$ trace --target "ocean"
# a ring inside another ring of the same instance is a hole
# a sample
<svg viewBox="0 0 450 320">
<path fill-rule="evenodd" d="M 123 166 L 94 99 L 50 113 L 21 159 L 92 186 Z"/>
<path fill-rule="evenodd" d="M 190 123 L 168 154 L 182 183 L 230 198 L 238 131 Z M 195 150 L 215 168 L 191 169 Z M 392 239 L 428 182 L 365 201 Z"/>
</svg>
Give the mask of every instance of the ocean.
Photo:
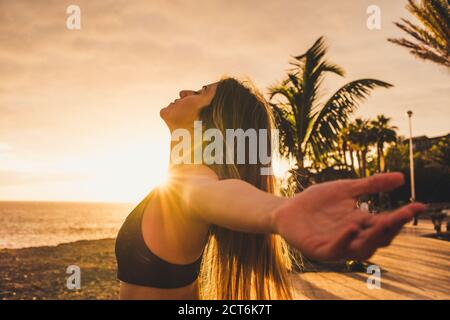
<svg viewBox="0 0 450 320">
<path fill-rule="evenodd" d="M 54 246 L 59 244 L 81 240 L 90 240 L 106 238 L 115 238 L 121 225 L 130 211 L 134 208 L 135 204 L 64 202 L 26 202 L 0 201 L 0 248 L 20 248 L 42 246 Z"/>
</svg>

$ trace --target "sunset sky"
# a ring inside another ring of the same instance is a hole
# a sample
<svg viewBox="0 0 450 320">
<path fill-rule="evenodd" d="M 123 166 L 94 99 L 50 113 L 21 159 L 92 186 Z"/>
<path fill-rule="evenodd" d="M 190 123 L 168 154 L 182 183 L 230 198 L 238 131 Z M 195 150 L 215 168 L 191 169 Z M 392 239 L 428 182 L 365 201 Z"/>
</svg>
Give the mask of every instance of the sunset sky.
<svg viewBox="0 0 450 320">
<path fill-rule="evenodd" d="M 437 65 L 415 59 L 404 49 L 387 42 L 388 37 L 404 36 L 391 22 L 410 15 L 403 9 L 407 0 L 330 0 L 314 1 L 200 0 L 92 1 L 0 0 L 0 200 L 45 200 L 138 201 L 161 179 L 167 164 L 169 133 L 159 117 L 159 110 L 175 99 L 181 89 L 199 89 L 202 85 L 216 81 L 223 75 L 249 76 L 262 91 L 284 78 L 290 56 L 301 54 L 321 35 L 325 35 L 329 48 L 328 59 L 347 70 L 346 78 L 331 77 L 325 84 L 324 99 L 347 81 L 365 77 L 377 78 L 394 84 L 393 89 L 378 89 L 361 108 L 357 115 L 372 117 L 382 113 L 390 117 L 403 135 L 407 135 L 407 109 L 414 110 L 414 135 L 442 135 L 449 132 L 450 73 Z M 66 7 L 75 3 L 81 7 L 81 30 L 67 30 L 66 25 Z M 370 31 L 366 26 L 367 7 L 373 3 L 381 8 L 382 29 Z"/>
</svg>

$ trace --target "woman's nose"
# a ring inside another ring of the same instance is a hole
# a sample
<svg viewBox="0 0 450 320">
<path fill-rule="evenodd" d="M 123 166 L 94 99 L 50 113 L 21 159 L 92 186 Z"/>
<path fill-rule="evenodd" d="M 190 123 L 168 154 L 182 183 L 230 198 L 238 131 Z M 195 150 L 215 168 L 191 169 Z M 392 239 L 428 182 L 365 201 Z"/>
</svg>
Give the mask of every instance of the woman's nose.
<svg viewBox="0 0 450 320">
<path fill-rule="evenodd" d="M 183 90 L 179 92 L 179 94 L 180 98 L 184 98 L 186 96 L 191 95 L 195 92 L 191 90 Z"/>
</svg>

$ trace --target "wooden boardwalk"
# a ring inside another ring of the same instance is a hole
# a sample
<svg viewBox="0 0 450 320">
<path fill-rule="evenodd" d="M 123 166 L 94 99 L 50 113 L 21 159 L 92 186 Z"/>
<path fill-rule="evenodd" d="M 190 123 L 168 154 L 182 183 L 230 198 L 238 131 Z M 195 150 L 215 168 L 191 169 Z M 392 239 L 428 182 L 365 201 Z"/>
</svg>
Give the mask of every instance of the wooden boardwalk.
<svg viewBox="0 0 450 320">
<path fill-rule="evenodd" d="M 389 247 L 379 249 L 369 262 L 378 265 L 381 269 L 381 289 L 369 289 L 366 282 L 370 275 L 365 273 L 308 272 L 295 275 L 294 281 L 297 292 L 297 299 L 356 299 L 360 300 L 377 299 L 450 299 L 450 242 L 446 241 L 422 237 L 421 235 L 435 233 L 429 221 L 420 220 L 417 227 L 407 225 Z"/>
</svg>

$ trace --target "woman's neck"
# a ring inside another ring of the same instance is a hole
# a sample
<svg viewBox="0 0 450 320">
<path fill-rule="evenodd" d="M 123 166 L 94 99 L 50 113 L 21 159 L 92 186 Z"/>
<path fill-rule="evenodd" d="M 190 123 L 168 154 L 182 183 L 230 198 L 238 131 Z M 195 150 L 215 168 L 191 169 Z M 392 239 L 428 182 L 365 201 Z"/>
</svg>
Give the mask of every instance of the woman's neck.
<svg viewBox="0 0 450 320">
<path fill-rule="evenodd" d="M 186 137 L 179 138 L 176 140 L 171 139 L 170 144 L 169 167 L 169 171 L 179 165 L 194 164 L 201 164 L 203 156 L 202 151 L 202 142 L 196 142 L 194 138 L 194 130 L 185 129 L 189 134 L 189 147 L 181 149 L 184 150 L 180 152 L 180 146 L 175 152 L 174 150 L 177 145 L 184 143 L 183 139 Z M 171 137 L 173 137 L 173 132 L 171 129 Z M 195 156 L 197 150 L 197 158 Z M 189 154 L 189 156 L 187 155 L 184 154 Z"/>
</svg>

